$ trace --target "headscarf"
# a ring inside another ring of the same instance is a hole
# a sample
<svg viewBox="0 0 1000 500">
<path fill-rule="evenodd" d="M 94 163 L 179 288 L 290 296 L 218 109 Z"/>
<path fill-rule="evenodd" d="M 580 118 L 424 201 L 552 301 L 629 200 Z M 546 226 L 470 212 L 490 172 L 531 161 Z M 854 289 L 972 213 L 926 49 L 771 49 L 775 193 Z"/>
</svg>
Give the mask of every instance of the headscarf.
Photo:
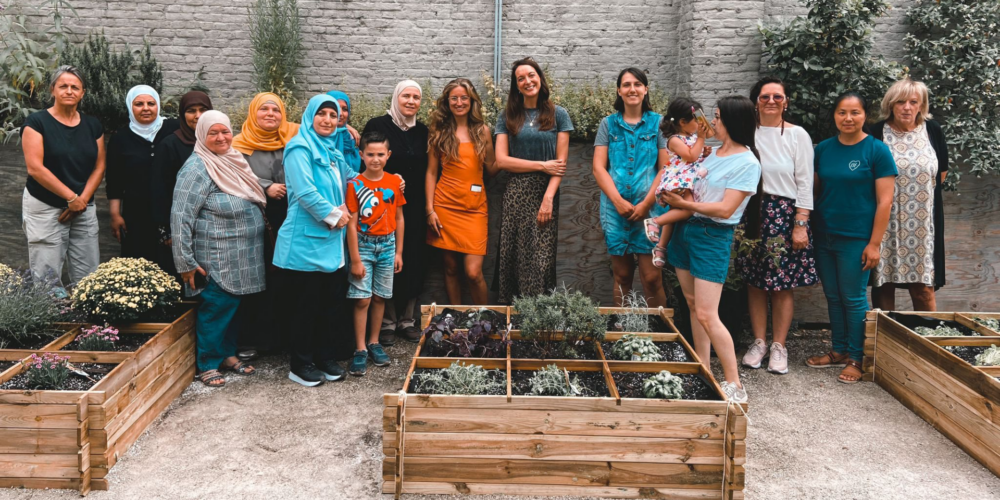
<svg viewBox="0 0 1000 500">
<path fill-rule="evenodd" d="M 336 99 L 326 94 L 319 94 L 310 99 L 302 116 L 298 134 L 288 142 L 285 148 L 286 158 L 290 151 L 296 148 L 303 148 L 308 151 L 313 162 L 328 167 L 335 161 L 346 163 L 342 154 L 339 150 L 339 142 L 336 131 L 328 137 L 320 136 L 313 127 L 313 120 L 322 105 L 328 102 L 334 105 L 339 115 L 340 107 Z"/>
<path fill-rule="evenodd" d="M 409 117 L 405 117 L 402 113 L 398 101 L 400 94 L 406 89 L 411 87 L 417 89 L 422 95 L 422 90 L 419 84 L 412 80 L 405 80 L 398 83 L 394 91 L 390 108 L 387 112 L 391 117 L 396 126 L 405 131 L 415 126 L 416 122 L 416 115 Z"/>
<path fill-rule="evenodd" d="M 128 92 L 126 98 L 126 104 L 129 114 L 130 123 L 129 128 L 138 135 L 149 142 L 153 142 L 165 119 L 160 115 L 161 107 L 160 97 L 156 90 L 149 86 L 145 85 L 138 85 L 131 88 Z M 149 95 L 154 98 L 157 104 L 157 116 L 152 123 L 145 125 L 138 122 L 133 112 L 132 105 L 135 99 L 142 95 Z"/>
<path fill-rule="evenodd" d="M 337 129 L 338 139 L 340 144 L 339 148 L 345 159 L 351 168 L 356 171 L 360 169 L 361 157 L 354 139 L 347 129 L 346 123 Z M 337 90 L 331 90 L 326 94 L 338 100 L 343 100 L 346 105 L 349 114 L 351 110 L 351 104 L 349 96 L 344 92 Z"/>
<path fill-rule="evenodd" d="M 180 101 L 180 127 L 174 134 L 179 138 L 181 142 L 189 146 L 193 146 L 196 142 L 195 130 L 190 127 L 185 118 L 186 111 L 193 106 L 200 105 L 204 107 L 208 110 L 212 110 L 213 108 L 211 101 L 208 95 L 203 92 L 197 91 L 191 91 L 183 95 Z"/>
<path fill-rule="evenodd" d="M 249 112 L 240 133 L 234 137 L 232 148 L 247 155 L 252 155 L 254 151 L 275 151 L 284 148 L 287 144 L 296 134 L 299 128 L 298 124 L 292 123 L 287 120 L 285 104 L 275 93 L 265 92 L 255 95 L 249 106 Z M 281 117 L 279 127 L 273 131 L 265 131 L 257 122 L 257 111 L 268 102 L 276 104 L 279 108 Z"/>
<path fill-rule="evenodd" d="M 244 157 L 237 151 L 231 147 L 225 154 L 219 155 L 209 150 L 205 143 L 210 128 L 216 124 L 224 124 L 231 129 L 231 124 L 228 116 L 219 111 L 212 110 L 206 112 L 200 117 L 195 132 L 197 140 L 193 151 L 202 159 L 211 178 L 219 188 L 223 192 L 255 203 L 263 207 L 266 202 L 264 191 Z"/>
</svg>

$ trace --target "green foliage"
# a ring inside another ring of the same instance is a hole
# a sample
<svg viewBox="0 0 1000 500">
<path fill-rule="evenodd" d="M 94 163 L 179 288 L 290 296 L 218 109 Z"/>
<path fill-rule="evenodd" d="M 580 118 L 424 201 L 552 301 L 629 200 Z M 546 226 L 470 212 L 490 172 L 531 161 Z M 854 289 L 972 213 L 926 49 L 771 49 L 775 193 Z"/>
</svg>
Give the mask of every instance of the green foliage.
<svg viewBox="0 0 1000 500">
<path fill-rule="evenodd" d="M 647 398 L 670 399 L 682 399 L 684 394 L 683 383 L 679 377 L 672 375 L 668 370 L 664 370 L 647 378 L 643 383 L 643 392 Z"/>
<path fill-rule="evenodd" d="M 430 394 L 461 395 L 480 395 L 487 394 L 504 386 L 496 378 L 497 370 L 486 370 L 482 366 L 462 363 L 456 360 L 447 368 L 425 372 L 413 376 L 418 379 L 424 391 Z"/>
<path fill-rule="evenodd" d="M 943 115 L 942 126 L 950 148 L 950 161 L 964 163 L 969 172 L 977 176 L 1000 171 L 1000 2 L 993 0 L 921 0 L 908 11 L 908 20 L 915 32 L 906 36 L 906 43 L 913 66 L 913 74 L 929 86 L 931 112 Z M 958 168 L 949 170 L 948 184 L 952 189 L 960 177 Z"/>
<path fill-rule="evenodd" d="M 1000 331 L 1000 320 L 993 318 L 988 318 L 976 317 L 975 322 L 986 327 L 995 331 Z"/>
<path fill-rule="evenodd" d="M 53 283 L 42 279 L 34 279 L 29 272 L 22 275 L 15 272 L 8 272 L 9 268 L 5 269 L 0 275 L 0 350 L 9 344 L 22 345 L 44 337 L 52 336 L 47 331 L 52 324 L 60 320 L 62 304 L 53 292 Z"/>
<path fill-rule="evenodd" d="M 611 114 L 615 113 L 613 106 L 617 96 L 616 81 L 603 81 L 598 78 L 590 82 L 563 84 L 550 77 L 549 82 L 552 92 L 552 102 L 565 108 L 571 119 L 574 129 L 570 134 L 572 139 L 592 142 L 602 119 Z M 657 89 L 650 87 L 649 94 L 651 104 L 654 110 L 661 114 L 665 112 L 669 101 L 665 93 Z"/>
<path fill-rule="evenodd" d="M 1000 346 L 994 345 L 975 357 L 975 364 L 978 366 L 996 366 L 1000 365 Z"/>
<path fill-rule="evenodd" d="M 554 364 L 551 364 L 535 372 L 535 373 L 529 381 L 532 395 L 545 396 L 576 396 L 582 394 L 579 385 L 579 381 L 577 377 L 570 377 L 567 371 Z"/>
<path fill-rule="evenodd" d="M 956 337 L 965 336 L 963 332 L 955 328 L 947 326 L 942 322 L 939 327 L 933 328 L 919 326 L 913 329 L 915 332 L 922 336 Z"/>
<path fill-rule="evenodd" d="M 298 90 L 297 76 L 305 53 L 297 0 L 254 0 L 248 7 L 247 27 L 253 52 L 254 82 L 258 92 L 274 92 L 288 105 L 296 103 L 294 92 Z"/>
<path fill-rule="evenodd" d="M 103 32 L 98 35 L 89 35 L 85 43 L 78 46 L 70 46 L 61 54 L 59 64 L 76 66 L 86 80 L 86 90 L 80 108 L 84 113 L 97 117 L 103 126 L 105 134 L 111 134 L 127 126 L 129 122 L 129 113 L 125 102 L 128 91 L 134 86 L 142 84 L 149 85 L 162 95 L 163 79 L 162 68 L 153 55 L 149 41 L 144 39 L 143 49 L 133 51 L 126 45 L 122 51 L 114 50 Z"/>
<path fill-rule="evenodd" d="M 618 331 L 642 333 L 649 332 L 650 328 L 648 316 L 646 312 L 648 305 L 646 298 L 637 290 L 633 289 L 627 294 L 623 294 L 622 299 L 623 306 L 625 310 L 623 313 L 615 314 L 616 320 L 615 327 Z"/>
<path fill-rule="evenodd" d="M 513 306 L 522 317 L 521 338 L 536 342 L 542 351 L 543 359 L 555 354 L 571 358 L 579 357 L 575 348 L 588 340 L 599 341 L 604 338 L 606 330 L 606 320 L 599 312 L 598 303 L 578 290 L 571 292 L 564 285 L 554 289 L 548 294 L 542 294 L 531 297 L 519 297 L 514 299 Z"/>
<path fill-rule="evenodd" d="M 637 335 L 631 334 L 627 334 L 613 344 L 611 354 L 614 359 L 621 360 L 639 361 L 654 362 L 663 360 L 658 346 L 653 342 L 651 337 Z"/>
<path fill-rule="evenodd" d="M 848 90 L 855 90 L 870 101 L 869 117 L 874 119 L 878 102 L 892 83 L 901 76 L 900 68 L 894 63 L 887 63 L 882 57 L 874 55 L 871 37 L 875 21 L 891 8 L 887 0 L 802 0 L 810 9 L 806 17 L 797 17 L 786 24 L 775 26 L 758 26 L 764 45 L 763 53 L 767 60 L 767 72 L 780 78 L 788 84 L 788 94 L 791 102 L 789 110 L 793 121 L 806 129 L 815 142 L 837 134 L 830 117 L 831 106 L 838 95 Z"/>
<path fill-rule="evenodd" d="M 32 390 L 57 390 L 61 389 L 70 375 L 69 356 L 60 356 L 54 353 L 46 352 L 39 356 L 35 354 L 31 354 L 30 358 L 22 362 L 27 368 L 26 373 L 27 379 L 26 386 Z"/>
</svg>

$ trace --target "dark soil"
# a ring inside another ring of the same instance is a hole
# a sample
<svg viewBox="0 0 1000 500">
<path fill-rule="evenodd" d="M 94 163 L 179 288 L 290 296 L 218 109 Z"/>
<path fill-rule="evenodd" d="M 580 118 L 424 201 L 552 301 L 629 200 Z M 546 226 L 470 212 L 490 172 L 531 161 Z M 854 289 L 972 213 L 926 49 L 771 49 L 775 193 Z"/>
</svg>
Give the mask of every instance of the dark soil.
<svg viewBox="0 0 1000 500">
<path fill-rule="evenodd" d="M 58 330 L 49 330 L 33 335 L 25 337 L 20 340 L 0 337 L 0 348 L 7 349 L 19 349 L 38 350 L 53 342 L 57 338 L 66 332 Z"/>
<path fill-rule="evenodd" d="M 119 334 L 119 340 L 114 343 L 114 347 L 107 352 L 133 352 L 137 350 L 157 334 Z M 79 348 L 80 341 L 74 340 L 61 350 L 74 351 L 83 350 Z"/>
<path fill-rule="evenodd" d="M 620 396 L 624 398 L 646 398 L 642 388 L 643 381 L 655 373 L 613 372 L 612 376 Z M 674 374 L 683 380 L 684 395 L 682 399 L 687 400 L 700 400 L 717 401 L 722 400 L 700 375 L 690 374 Z"/>
<path fill-rule="evenodd" d="M 574 372 L 570 371 L 570 377 L 579 380 L 580 397 L 610 397 L 610 392 L 607 386 L 603 373 L 599 371 L 587 372 Z M 532 370 L 513 370 L 511 374 L 511 385 L 512 395 L 532 395 L 531 392 L 530 380 L 536 372 Z"/>
<path fill-rule="evenodd" d="M 655 342 L 663 357 L 661 362 L 692 362 L 683 346 L 680 342 Z M 612 353 L 614 342 L 610 342 L 606 341 L 601 343 L 605 357 L 609 360 L 613 360 Z M 622 361 L 631 361 L 631 359 L 627 359 Z"/>
<path fill-rule="evenodd" d="M 986 351 L 990 346 L 942 346 L 942 347 L 972 365 L 976 365 L 975 360 L 976 356 Z"/>
<path fill-rule="evenodd" d="M 19 362 L 13 361 L 0 361 L 0 372 L 4 372 L 5 371 L 11 367 L 17 364 Z"/>
<path fill-rule="evenodd" d="M 578 356 L 570 358 L 562 355 L 558 350 L 560 343 L 556 342 L 551 343 L 553 352 L 558 353 L 543 358 L 543 352 L 540 346 L 529 340 L 514 340 L 511 345 L 511 359 L 564 359 L 595 360 L 599 359 L 593 342 L 585 342 L 581 345 L 573 346 Z"/>
<path fill-rule="evenodd" d="M 74 391 L 84 391 L 88 390 L 107 375 L 118 364 L 77 363 L 73 363 L 73 366 L 88 373 L 92 380 L 71 373 L 64 386 L 61 390 Z M 0 384 L 0 390 L 31 390 L 27 385 L 27 376 L 24 372 L 15 376 L 7 382 Z"/>
<path fill-rule="evenodd" d="M 420 374 L 437 370 L 435 369 L 425 369 L 419 368 L 414 369 L 409 388 L 407 394 L 430 394 L 422 387 Z M 504 371 L 496 370 L 489 370 L 490 375 L 499 385 L 489 392 L 481 395 L 487 395 L 506 396 L 506 376 Z"/>
<path fill-rule="evenodd" d="M 520 330 L 522 323 L 522 315 L 518 314 L 510 314 L 510 321 L 513 330 Z"/>
<path fill-rule="evenodd" d="M 957 329 L 965 336 L 978 336 L 981 334 L 954 321 L 942 320 L 919 315 L 892 313 L 888 313 L 888 316 L 911 330 L 915 330 L 916 327 L 926 327 L 934 329 L 942 325 Z"/>
</svg>

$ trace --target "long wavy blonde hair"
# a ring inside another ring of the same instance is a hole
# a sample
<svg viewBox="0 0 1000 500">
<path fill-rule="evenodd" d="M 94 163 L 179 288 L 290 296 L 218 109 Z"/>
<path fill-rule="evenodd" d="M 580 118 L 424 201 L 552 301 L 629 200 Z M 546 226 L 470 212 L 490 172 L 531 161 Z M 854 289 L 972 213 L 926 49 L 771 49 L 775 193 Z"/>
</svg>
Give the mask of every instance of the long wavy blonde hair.
<svg viewBox="0 0 1000 500">
<path fill-rule="evenodd" d="M 485 161 L 487 146 L 491 140 L 485 127 L 481 100 L 471 81 L 465 78 L 457 78 L 448 83 L 435 103 L 435 107 L 430 116 L 429 149 L 437 153 L 442 162 L 458 159 L 459 155 L 459 141 L 456 133 L 457 123 L 450 109 L 449 98 L 451 91 L 459 87 L 464 88 L 470 98 L 470 108 L 467 120 L 468 130 L 477 154 L 481 161 Z"/>
</svg>

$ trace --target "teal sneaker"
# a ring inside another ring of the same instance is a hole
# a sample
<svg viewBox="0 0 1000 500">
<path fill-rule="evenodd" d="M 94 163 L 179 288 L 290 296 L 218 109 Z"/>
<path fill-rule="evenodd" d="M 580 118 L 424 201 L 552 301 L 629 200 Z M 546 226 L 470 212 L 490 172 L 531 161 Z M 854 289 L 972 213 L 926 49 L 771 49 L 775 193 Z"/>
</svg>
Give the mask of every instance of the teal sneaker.
<svg viewBox="0 0 1000 500">
<path fill-rule="evenodd" d="M 349 366 L 348 371 L 351 375 L 357 376 L 361 376 L 365 375 L 367 366 L 368 351 L 362 350 L 356 350 Z"/>
<path fill-rule="evenodd" d="M 379 367 L 391 364 L 390 357 L 385 352 L 382 346 L 377 343 L 367 345 L 368 351 L 368 355 L 372 360 L 374 365 Z"/>
</svg>

